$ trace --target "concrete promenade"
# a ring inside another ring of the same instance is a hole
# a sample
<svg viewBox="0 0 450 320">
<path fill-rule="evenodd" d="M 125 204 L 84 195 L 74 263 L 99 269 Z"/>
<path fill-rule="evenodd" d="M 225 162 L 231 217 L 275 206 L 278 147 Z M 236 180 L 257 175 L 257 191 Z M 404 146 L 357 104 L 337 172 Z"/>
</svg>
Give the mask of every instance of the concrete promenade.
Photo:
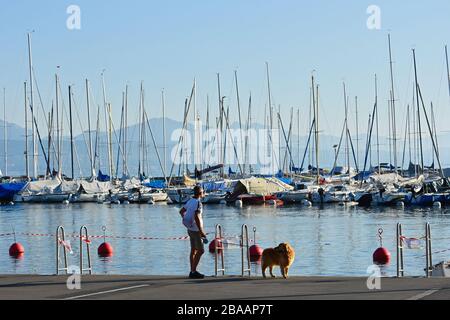
<svg viewBox="0 0 450 320">
<path fill-rule="evenodd" d="M 375 300 L 379 299 L 390 300 L 407 300 L 450 299 L 450 278 L 381 278 L 381 290 L 369 290 L 366 283 L 368 278 L 344 277 L 291 277 L 287 280 L 280 278 L 273 279 L 251 278 L 245 278 L 233 276 L 217 277 L 210 277 L 200 280 L 191 280 L 183 277 L 165 276 L 149 276 L 83 275 L 81 279 L 81 289 L 69 290 L 66 284 L 68 276 L 10 275 L 2 275 L 0 279 L 0 300 L 14 299 L 25 300 L 46 299 L 69 300 L 97 299 L 142 300 L 187 300 L 213 300 L 219 299 L 230 300 L 268 300 L 272 299 L 281 300 L 287 299 L 302 300 L 314 299 L 325 300 Z"/>
</svg>

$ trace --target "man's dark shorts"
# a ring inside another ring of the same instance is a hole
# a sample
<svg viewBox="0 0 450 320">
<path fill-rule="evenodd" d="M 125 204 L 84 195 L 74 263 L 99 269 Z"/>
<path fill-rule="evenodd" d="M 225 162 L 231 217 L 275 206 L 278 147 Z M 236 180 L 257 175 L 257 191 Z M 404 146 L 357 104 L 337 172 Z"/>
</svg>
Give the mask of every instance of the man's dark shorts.
<svg viewBox="0 0 450 320">
<path fill-rule="evenodd" d="M 190 238 L 191 248 L 194 249 L 202 251 L 204 251 L 204 245 L 201 237 L 200 232 L 199 232 L 188 230 L 188 234 Z"/>
</svg>

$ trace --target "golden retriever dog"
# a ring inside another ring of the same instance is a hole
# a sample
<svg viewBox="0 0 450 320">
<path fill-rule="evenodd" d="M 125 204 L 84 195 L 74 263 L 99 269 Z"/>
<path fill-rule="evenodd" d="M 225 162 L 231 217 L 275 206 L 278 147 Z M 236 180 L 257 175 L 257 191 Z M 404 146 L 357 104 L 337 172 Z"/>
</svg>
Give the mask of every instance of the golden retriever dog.
<svg viewBox="0 0 450 320">
<path fill-rule="evenodd" d="M 273 248 L 268 248 L 263 251 L 261 264 L 263 277 L 266 278 L 265 271 L 268 266 L 269 268 L 271 277 L 275 278 L 272 272 L 273 270 L 273 266 L 280 266 L 281 274 L 286 280 L 288 276 L 288 271 L 294 260 L 295 256 L 295 252 L 293 248 L 287 243 L 280 243 L 277 247 Z"/>
</svg>

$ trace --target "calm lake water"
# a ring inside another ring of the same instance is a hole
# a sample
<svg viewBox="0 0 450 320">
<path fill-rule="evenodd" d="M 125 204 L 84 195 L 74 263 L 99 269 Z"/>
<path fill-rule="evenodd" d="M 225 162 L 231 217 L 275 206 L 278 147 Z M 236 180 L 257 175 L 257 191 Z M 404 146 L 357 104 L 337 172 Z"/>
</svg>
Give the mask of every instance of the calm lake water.
<svg viewBox="0 0 450 320">
<path fill-rule="evenodd" d="M 226 236 L 234 237 L 240 234 L 241 224 L 249 225 L 251 239 L 253 226 L 257 228 L 256 242 L 263 247 L 273 247 L 282 242 L 289 242 L 296 249 L 296 259 L 290 270 L 290 275 L 341 275 L 364 276 L 372 260 L 372 253 L 379 245 L 377 230 L 383 227 L 383 244 L 391 253 L 391 264 L 383 269 L 383 274 L 390 277 L 396 274 L 396 263 L 395 235 L 397 222 L 402 223 L 404 236 L 417 238 L 424 235 L 426 221 L 431 224 L 433 252 L 450 249 L 450 209 L 416 208 L 375 208 L 367 209 L 334 205 L 306 207 L 290 206 L 276 208 L 269 206 L 252 206 L 241 208 L 218 205 L 205 207 L 204 216 L 206 231 L 211 233 L 208 237 L 213 240 L 214 224 L 221 223 Z M 27 236 L 20 233 L 55 234 L 57 226 L 64 225 L 67 235 L 78 234 L 81 225 L 87 225 L 90 235 L 103 235 L 102 226 L 107 226 L 107 235 L 114 236 L 173 238 L 185 236 L 186 232 L 181 222 L 177 206 L 164 204 L 150 205 L 110 205 L 104 204 L 38 205 L 15 204 L 17 205 L 0 207 L 0 234 L 9 233 L 15 228 L 17 240 L 25 246 L 25 256 L 18 260 L 9 257 L 8 248 L 14 241 L 13 236 L 0 236 L 0 274 L 55 274 L 55 238 L 50 236 Z M 114 257 L 104 259 L 97 256 L 97 249 L 103 239 L 93 238 L 91 251 L 94 274 L 178 275 L 187 275 L 189 268 L 189 240 L 140 240 L 107 238 L 114 248 Z M 424 276 L 425 258 L 423 249 L 405 249 L 405 275 Z M 226 275 L 239 275 L 241 268 L 240 248 L 230 245 L 225 251 Z M 214 256 L 206 251 L 198 269 L 207 275 L 214 275 Z M 79 265 L 79 240 L 70 237 L 74 255 L 69 255 L 69 265 Z M 433 254 L 433 263 L 450 258 L 450 251 Z M 260 264 L 252 263 L 252 274 L 261 275 Z M 229 242 L 239 242 L 236 237 Z M 275 272 L 280 275 L 278 267 Z"/>
</svg>

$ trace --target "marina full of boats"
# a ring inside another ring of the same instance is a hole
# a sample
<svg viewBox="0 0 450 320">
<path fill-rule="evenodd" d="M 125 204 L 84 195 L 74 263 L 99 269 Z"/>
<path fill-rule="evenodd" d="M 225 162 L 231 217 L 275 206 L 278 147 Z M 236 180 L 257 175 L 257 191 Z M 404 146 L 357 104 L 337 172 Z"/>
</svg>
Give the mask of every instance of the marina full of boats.
<svg viewBox="0 0 450 320">
<path fill-rule="evenodd" d="M 165 97 L 162 91 L 162 146 L 156 142 L 145 105 L 145 92 L 141 82 L 138 111 L 139 141 L 130 141 L 128 134 L 128 84 L 122 94 L 122 109 L 119 130 L 113 124 L 111 104 L 107 99 L 104 75 L 101 73 L 103 101 L 103 111 L 98 103 L 96 129 L 91 131 L 90 105 L 93 98 L 89 81 L 85 80 L 87 127 L 84 131 L 79 115 L 80 127 L 85 144 L 90 174 L 90 178 L 76 178 L 75 173 L 75 158 L 79 154 L 74 143 L 72 114 L 74 93 L 73 86 L 69 86 L 68 112 L 63 102 L 59 74 L 55 75 L 55 99 L 44 126 L 37 121 L 33 87 L 37 85 L 34 75 L 31 48 L 31 34 L 28 34 L 28 44 L 30 79 L 24 83 L 25 105 L 25 176 L 17 178 L 7 176 L 7 137 L 5 124 L 4 176 L 0 179 L 0 202 L 4 204 L 21 203 L 81 203 L 86 202 L 120 204 L 153 204 L 159 202 L 182 204 L 192 198 L 193 186 L 200 185 L 205 191 L 204 203 L 230 205 L 309 205 L 332 203 L 365 206 L 450 206 L 450 182 L 442 166 L 433 106 L 426 108 L 417 70 L 415 50 L 413 50 L 414 76 L 413 105 L 407 107 L 403 145 L 403 156 L 400 164 L 395 112 L 396 112 L 390 36 L 388 36 L 391 84 L 389 106 L 389 163 L 382 163 L 380 157 L 378 88 L 376 75 L 374 83 L 375 91 L 374 104 L 369 117 L 363 163 L 359 157 L 359 131 L 356 96 L 356 139 L 351 133 L 349 121 L 349 96 L 344 82 L 344 108 L 342 129 L 339 143 L 334 146 L 334 163 L 329 171 L 320 165 L 319 89 L 315 76 L 311 75 L 309 120 L 306 128 L 309 133 L 302 158 L 300 148 L 300 109 L 297 113 L 297 156 L 293 149 L 295 115 L 291 107 L 288 127 L 283 123 L 280 107 L 276 113 L 272 101 L 268 62 L 266 66 L 268 103 L 264 111 L 264 139 L 254 149 L 252 131 L 252 98 L 250 94 L 246 122 L 241 113 L 238 79 L 235 70 L 233 84 L 236 94 L 239 133 L 233 136 L 229 105 L 225 106 L 221 92 L 220 75 L 217 74 L 219 113 L 214 124 L 210 125 L 209 96 L 207 100 L 206 125 L 202 124 L 197 107 L 197 84 L 195 79 L 184 105 L 182 128 L 176 136 L 178 140 L 168 162 L 165 120 Z M 265 168 L 270 174 L 254 173 L 263 166 L 251 161 L 252 155 L 262 149 L 270 156 L 270 166 Z M 69 162 L 63 163 L 62 159 L 64 138 L 62 132 L 68 125 L 70 137 L 70 177 L 65 175 Z M 129 164 L 130 143 L 138 144 L 137 174 L 133 178 Z M 425 135 L 432 148 L 432 166 L 424 166 L 424 153 Z M 208 142 L 198 132 L 214 128 L 213 151 L 207 148 Z M 151 160 L 158 163 L 162 178 L 151 178 L 148 174 Z M 194 139 L 188 139 L 188 122 L 193 118 Z M 45 175 L 38 175 L 38 158 L 45 167 Z M 450 98 L 450 74 L 446 47 L 445 52 Z M 101 112 L 105 112 L 104 133 L 100 132 Z M 152 143 L 155 154 L 149 155 L 149 147 Z M 101 169 L 106 167 L 109 174 L 103 174 Z M 376 153 L 376 161 L 372 161 L 372 153 Z M 271 135 L 278 129 L 279 137 Z M 106 147 L 102 155 L 100 144 Z M 194 174 L 190 173 L 189 167 L 194 167 Z M 31 144 L 27 139 L 31 131 Z M 64 123 L 63 114 L 69 117 Z M 228 174 L 223 170 L 228 166 Z M 409 152 L 409 165 L 406 160 Z"/>
<path fill-rule="evenodd" d="M 343 183 L 328 174 L 321 175 L 318 183 L 311 180 L 306 171 L 303 177 L 287 176 L 280 174 L 272 177 L 264 176 L 236 177 L 223 179 L 197 180 L 184 176 L 184 184 L 159 187 L 164 184 L 164 180 L 147 180 L 131 179 L 107 181 L 65 180 L 52 179 L 23 182 L 14 179 L 0 184 L 0 200 L 1 204 L 26 203 L 82 203 L 86 202 L 118 204 L 154 204 L 158 202 L 166 202 L 176 204 L 183 204 L 193 196 L 193 185 L 201 185 L 205 191 L 205 196 L 202 200 L 204 204 L 242 205 L 289 205 L 310 206 L 314 204 L 336 203 L 343 205 L 376 206 L 433 206 L 438 207 L 450 205 L 450 184 L 448 178 L 443 178 L 432 171 L 418 177 L 406 178 L 395 172 L 373 172 L 366 173 L 363 180 L 361 174 L 355 174 Z"/>
</svg>

